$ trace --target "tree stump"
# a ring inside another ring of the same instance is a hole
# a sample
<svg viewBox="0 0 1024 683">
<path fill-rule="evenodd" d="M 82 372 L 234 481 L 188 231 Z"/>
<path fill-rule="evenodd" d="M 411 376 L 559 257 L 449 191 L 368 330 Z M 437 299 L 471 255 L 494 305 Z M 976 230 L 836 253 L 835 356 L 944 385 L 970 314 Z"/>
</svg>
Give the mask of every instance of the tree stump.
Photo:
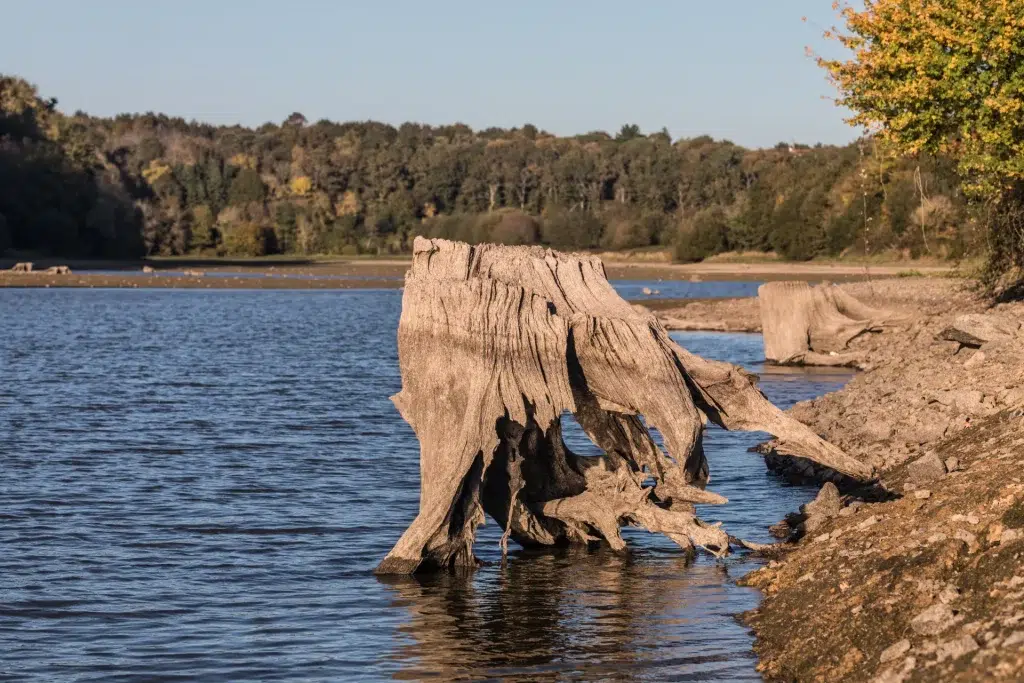
<svg viewBox="0 0 1024 683">
<path fill-rule="evenodd" d="M 814 287 L 805 282 L 769 282 L 758 287 L 766 359 L 777 364 L 831 366 L 856 366 L 861 360 L 859 354 L 844 352 L 853 339 L 864 333 L 881 331 L 885 326 L 902 321 L 904 317 L 893 312 L 874 308 L 864 304 L 834 285 L 827 283 Z"/>
<path fill-rule="evenodd" d="M 690 553 L 699 546 L 717 555 L 729 553 L 729 534 L 696 518 L 693 503 L 726 503 L 725 498 L 703 490 L 710 476 L 701 445 L 704 416 L 727 428 L 759 430 L 774 434 L 789 452 L 857 478 L 868 479 L 872 471 L 767 402 L 748 373 L 728 364 L 704 360 L 680 348 L 652 314 L 631 306 L 613 291 L 599 258 L 529 247 L 466 244 L 417 237 L 412 265 L 406 276 L 398 338 L 402 390 L 391 398 L 420 441 L 421 496 L 419 514 L 376 570 L 382 574 L 472 568 L 477 562 L 472 551 L 476 528 L 488 514 L 523 547 L 599 542 L 624 550 L 620 527 L 634 524 L 665 535 Z M 570 411 L 604 455 L 584 458 L 571 452 L 562 441 L 560 415 Z M 663 434 L 667 455 L 651 439 L 648 424 Z"/>
</svg>

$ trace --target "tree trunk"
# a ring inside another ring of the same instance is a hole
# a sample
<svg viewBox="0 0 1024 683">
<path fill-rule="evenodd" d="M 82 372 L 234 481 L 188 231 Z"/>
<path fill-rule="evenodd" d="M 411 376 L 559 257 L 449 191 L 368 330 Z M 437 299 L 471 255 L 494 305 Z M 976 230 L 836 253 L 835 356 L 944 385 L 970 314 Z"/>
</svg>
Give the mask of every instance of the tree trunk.
<svg viewBox="0 0 1024 683">
<path fill-rule="evenodd" d="M 868 306 L 828 282 L 814 288 L 805 282 L 772 282 L 761 285 L 758 289 L 766 360 L 780 364 L 842 366 L 856 366 L 861 359 L 858 354 L 843 352 L 854 338 L 864 333 L 881 331 L 885 326 L 904 320 L 899 314 Z"/>
<path fill-rule="evenodd" d="M 857 478 L 869 478 L 871 471 L 768 403 L 747 374 L 728 364 L 705 361 L 679 347 L 651 313 L 633 308 L 609 285 L 600 259 L 584 255 L 567 255 L 537 247 L 476 246 L 417 237 L 413 265 L 406 278 L 398 337 L 402 390 L 392 399 L 421 442 L 421 493 L 419 514 L 378 568 L 380 574 L 474 567 L 472 548 L 476 527 L 490 514 L 511 538 L 528 547 L 604 541 L 617 550 L 626 547 L 618 529 L 627 523 L 662 533 L 690 552 L 698 545 L 719 556 L 730 551 L 727 533 L 696 518 L 693 503 L 726 503 L 723 497 L 703 490 L 709 476 L 702 448 L 703 415 L 728 428 L 766 430 L 783 440 L 793 453 Z M 599 457 L 579 457 L 561 439 L 560 415 L 572 411 L 582 428 L 605 453 Z M 647 426 L 656 427 L 664 437 L 667 455 L 652 440 Z"/>
</svg>

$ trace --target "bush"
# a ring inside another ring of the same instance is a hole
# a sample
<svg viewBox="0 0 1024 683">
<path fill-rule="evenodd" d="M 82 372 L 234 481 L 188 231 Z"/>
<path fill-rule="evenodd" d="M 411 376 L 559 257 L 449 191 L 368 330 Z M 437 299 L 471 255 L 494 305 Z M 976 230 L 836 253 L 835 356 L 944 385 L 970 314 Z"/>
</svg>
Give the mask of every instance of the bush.
<svg viewBox="0 0 1024 683">
<path fill-rule="evenodd" d="M 674 256 L 677 261 L 688 262 L 698 262 L 709 256 L 728 250 L 728 241 L 729 225 L 723 210 L 717 206 L 703 210 L 694 215 L 692 219 L 683 222 L 675 245 Z"/>
<path fill-rule="evenodd" d="M 223 228 L 223 245 L 226 252 L 231 255 L 254 256 L 261 256 L 274 252 L 274 234 L 272 228 L 249 222 Z"/>
<path fill-rule="evenodd" d="M 502 211 L 495 225 L 491 228 L 489 239 L 493 242 L 508 245 L 530 245 L 539 243 L 540 231 L 540 226 L 534 218 L 518 210 Z"/>
<path fill-rule="evenodd" d="M 605 223 L 605 228 L 602 240 L 602 247 L 612 250 L 619 250 L 649 246 L 662 230 L 662 225 L 655 214 L 640 214 L 626 206 L 619 205 L 607 211 L 603 216 Z"/>
<path fill-rule="evenodd" d="M 557 248 L 582 249 L 587 249 L 599 246 L 603 230 L 603 226 L 600 220 L 588 212 L 584 211 L 570 211 L 560 208 L 551 209 L 545 216 L 541 229 L 542 238 L 544 243 Z"/>
</svg>

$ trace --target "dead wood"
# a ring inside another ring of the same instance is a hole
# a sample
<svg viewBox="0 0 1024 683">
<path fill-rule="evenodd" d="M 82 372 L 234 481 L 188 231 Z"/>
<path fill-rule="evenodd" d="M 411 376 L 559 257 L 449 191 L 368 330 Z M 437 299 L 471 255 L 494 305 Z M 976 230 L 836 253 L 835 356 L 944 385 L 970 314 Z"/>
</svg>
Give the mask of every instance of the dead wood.
<svg viewBox="0 0 1024 683">
<path fill-rule="evenodd" d="M 754 429 L 772 432 L 793 453 L 853 477 L 868 478 L 870 470 L 777 409 L 758 390 L 751 376 L 729 364 L 706 361 L 679 347 L 651 312 L 629 305 L 610 286 L 599 258 L 530 247 L 476 246 L 417 237 L 412 268 L 407 272 L 398 337 L 402 390 L 392 399 L 421 442 L 421 498 L 417 517 L 378 568 L 378 574 L 474 567 L 473 544 L 476 528 L 489 514 L 510 537 L 526 547 L 601 542 L 619 550 L 626 547 L 618 529 L 631 524 L 665 535 L 689 552 L 700 546 L 719 556 L 730 551 L 727 532 L 697 519 L 693 504 L 725 504 L 725 498 L 704 490 L 709 477 L 702 446 L 704 416 L 729 429 Z M 569 411 L 604 455 L 585 458 L 571 452 L 562 440 L 560 415 Z M 647 427 L 656 427 L 664 438 L 665 452 L 654 442 Z"/>
<path fill-rule="evenodd" d="M 850 367 L 857 367 L 862 360 L 859 355 L 846 351 L 850 342 L 864 333 L 882 331 L 885 327 L 907 322 L 910 318 L 895 312 L 868 306 L 829 282 L 812 288 L 807 282 L 772 282 L 761 285 L 757 290 L 761 311 L 766 360 L 780 364 Z"/>
</svg>

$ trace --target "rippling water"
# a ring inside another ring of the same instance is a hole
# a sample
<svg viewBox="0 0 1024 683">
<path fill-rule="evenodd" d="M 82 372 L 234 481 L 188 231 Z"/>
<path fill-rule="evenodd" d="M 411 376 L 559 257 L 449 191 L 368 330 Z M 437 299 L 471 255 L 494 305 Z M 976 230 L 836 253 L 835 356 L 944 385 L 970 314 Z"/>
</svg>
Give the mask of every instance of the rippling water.
<svg viewBox="0 0 1024 683">
<path fill-rule="evenodd" d="M 502 567 L 494 522 L 481 529 L 477 555 L 494 563 L 470 576 L 379 580 L 370 573 L 416 513 L 418 497 L 418 450 L 414 435 L 387 400 L 399 387 L 395 333 L 401 302 L 399 291 L 70 290 L 0 290 L 5 329 L 0 344 L 0 680 L 151 681 L 447 679 L 591 680 L 595 679 L 756 680 L 750 635 L 733 617 L 756 604 L 757 594 L 734 586 L 733 578 L 757 565 L 752 559 L 699 560 L 689 567 L 671 543 L 641 531 L 627 534 L 634 550 L 628 557 L 602 551 L 512 552 Z M 759 436 L 713 430 L 706 439 L 713 489 L 733 499 L 728 506 L 702 510 L 704 517 L 724 521 L 733 533 L 766 541 L 766 527 L 814 494 L 768 476 L 759 457 L 745 451 Z M 690 350 L 760 370 L 761 342 L 755 335 L 678 334 Z M 765 374 L 765 393 L 783 405 L 840 387 L 846 374 Z M 569 424 L 569 444 L 583 452 L 594 447 Z"/>
</svg>

